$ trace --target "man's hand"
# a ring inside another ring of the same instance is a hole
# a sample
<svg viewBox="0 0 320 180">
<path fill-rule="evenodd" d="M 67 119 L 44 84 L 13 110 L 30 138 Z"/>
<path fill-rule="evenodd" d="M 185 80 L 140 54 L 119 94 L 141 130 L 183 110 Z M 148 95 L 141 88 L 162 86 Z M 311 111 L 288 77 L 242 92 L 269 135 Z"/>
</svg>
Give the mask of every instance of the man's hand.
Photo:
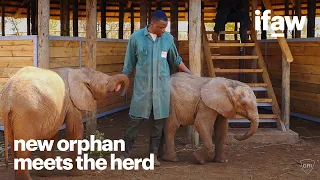
<svg viewBox="0 0 320 180">
<path fill-rule="evenodd" d="M 178 67 L 179 70 L 187 73 L 192 74 L 190 70 L 187 68 L 183 62 L 181 62 Z"/>
</svg>

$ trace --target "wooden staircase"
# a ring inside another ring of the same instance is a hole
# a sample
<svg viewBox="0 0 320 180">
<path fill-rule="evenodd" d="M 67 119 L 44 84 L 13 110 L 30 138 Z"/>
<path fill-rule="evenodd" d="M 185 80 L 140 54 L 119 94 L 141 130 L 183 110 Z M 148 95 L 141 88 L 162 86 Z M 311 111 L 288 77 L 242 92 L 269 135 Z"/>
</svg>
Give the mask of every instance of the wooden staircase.
<svg viewBox="0 0 320 180">
<path fill-rule="evenodd" d="M 203 21 L 202 26 L 202 34 L 204 57 L 208 67 L 208 73 L 210 77 L 214 77 L 218 76 L 223 77 L 231 77 L 229 76 L 238 77 L 237 75 L 242 75 L 244 78 L 236 79 L 246 83 L 250 86 L 257 96 L 258 105 L 260 116 L 259 123 L 275 123 L 280 130 L 285 131 L 285 127 L 281 117 L 280 109 L 278 104 L 264 60 L 260 47 L 258 43 L 256 34 L 251 23 L 250 31 L 246 32 L 250 38 L 250 43 L 240 43 L 240 41 L 234 40 L 222 40 L 217 42 L 213 42 L 208 39 L 208 35 L 212 34 L 212 31 L 207 31 Z M 229 123 L 241 123 L 248 122 L 250 121 L 240 116 L 238 116 L 234 119 L 229 119 Z M 263 111 L 262 107 L 271 107 L 272 111 L 272 114 L 260 113 L 261 109 Z M 230 55 L 227 50 L 237 48 L 239 49 L 239 55 Z M 245 82 L 243 79 L 249 76 L 255 77 L 253 82 Z M 239 64 L 238 68 L 231 68 L 240 63 L 246 65 L 250 63 L 251 64 L 250 68 L 243 67 Z M 225 31 L 220 34 L 238 34 L 238 31 Z M 248 48 L 252 49 L 252 53 L 245 52 L 241 54 L 240 52 Z M 223 68 L 218 68 L 217 61 L 223 64 Z M 261 82 L 257 82 L 256 78 L 261 80 Z"/>
</svg>

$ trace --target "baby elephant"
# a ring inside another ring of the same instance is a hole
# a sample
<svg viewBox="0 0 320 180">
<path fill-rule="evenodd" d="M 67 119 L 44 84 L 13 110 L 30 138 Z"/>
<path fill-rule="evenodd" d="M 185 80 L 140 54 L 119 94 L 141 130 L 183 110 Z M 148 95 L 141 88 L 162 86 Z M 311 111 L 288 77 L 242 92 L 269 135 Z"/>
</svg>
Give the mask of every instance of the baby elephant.
<svg viewBox="0 0 320 180">
<path fill-rule="evenodd" d="M 4 87 L 0 101 L 0 107 L 1 117 L 4 124 L 5 142 L 5 148 L 8 149 L 8 142 L 14 150 L 13 144 L 14 140 L 22 140 L 27 141 L 31 139 L 38 140 L 55 140 L 60 127 L 65 123 L 69 140 L 81 140 L 83 137 L 82 111 L 92 111 L 94 108 L 94 100 L 104 99 L 109 92 L 118 91 L 123 82 L 125 85 L 122 96 L 126 93 L 129 85 L 129 80 L 127 76 L 121 74 L 110 76 L 101 72 L 88 68 L 73 69 L 69 68 L 62 68 L 51 70 L 34 67 L 24 67 L 8 80 Z M 31 180 L 28 170 L 22 170 L 19 164 L 19 169 L 15 171 L 15 179 Z M 30 158 L 30 151 L 22 151 L 20 149 L 14 153 L 14 158 Z M 77 148 L 74 152 L 70 151 L 70 157 L 74 162 L 77 155 Z M 8 161 L 8 152 L 6 149 L 5 156 L 6 164 Z M 76 170 L 69 173 L 75 174 Z M 77 167 L 75 163 L 73 167 Z"/>
<path fill-rule="evenodd" d="M 175 133 L 180 126 L 185 126 L 194 125 L 195 128 L 204 144 L 204 148 L 193 153 L 195 157 L 200 164 L 204 164 L 204 154 L 208 155 L 214 162 L 227 162 L 227 159 L 225 155 L 225 147 L 228 129 L 228 122 L 227 118 L 234 118 L 238 114 L 249 119 L 250 121 L 250 129 L 246 134 L 234 136 L 238 140 L 245 140 L 255 133 L 259 124 L 259 116 L 257 106 L 256 97 L 251 88 L 246 84 L 241 82 L 220 77 L 211 78 L 194 76 L 183 72 L 175 73 L 171 78 L 171 89 L 170 114 L 166 121 L 164 129 L 165 143 L 165 150 L 162 159 L 166 161 L 178 161 L 175 151 L 174 142 Z M 215 154 L 214 156 L 212 137 L 214 131 L 215 143 Z"/>
</svg>

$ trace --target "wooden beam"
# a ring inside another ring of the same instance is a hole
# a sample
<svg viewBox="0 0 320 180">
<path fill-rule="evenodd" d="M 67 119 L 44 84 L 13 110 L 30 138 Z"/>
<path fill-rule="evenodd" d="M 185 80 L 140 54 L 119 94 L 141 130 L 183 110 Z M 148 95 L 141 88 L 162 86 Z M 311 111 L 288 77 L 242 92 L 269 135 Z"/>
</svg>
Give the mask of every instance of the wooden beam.
<svg viewBox="0 0 320 180">
<path fill-rule="evenodd" d="M 118 39 L 123 39 L 124 29 L 124 16 L 125 12 L 124 11 L 124 0 L 119 0 L 119 28 Z"/>
<path fill-rule="evenodd" d="M 308 13 L 307 20 L 308 18 L 307 25 L 307 37 L 315 37 L 315 24 L 316 8 L 316 0 L 308 0 Z"/>
<path fill-rule="evenodd" d="M 5 36 L 5 5 L 0 6 L 2 7 L 1 14 L 2 14 L 1 17 L 2 21 L 1 19 L 2 24 L 1 22 L 2 28 L 1 27 L 2 32 L 2 36 Z"/>
<path fill-rule="evenodd" d="M 78 37 L 78 12 L 79 0 L 73 0 L 73 35 L 74 37 Z"/>
<path fill-rule="evenodd" d="M 30 4 L 28 4 L 27 11 L 27 35 L 31 35 L 31 27 L 30 25 L 31 21 L 30 23 L 31 19 L 31 8 Z"/>
<path fill-rule="evenodd" d="M 296 5 L 295 6 L 295 15 L 298 16 L 299 22 L 301 19 L 301 0 L 295 0 Z M 295 38 L 301 38 L 301 31 L 300 31 L 295 28 Z"/>
<path fill-rule="evenodd" d="M 60 0 L 60 24 L 61 24 L 60 29 L 61 33 L 60 31 L 61 36 L 70 36 L 70 19 L 69 2 L 66 0 Z"/>
<path fill-rule="evenodd" d="M 134 8 L 135 7 L 131 6 L 131 14 L 130 19 L 131 17 L 130 21 L 131 19 L 131 34 L 134 33 L 134 24 L 135 26 L 134 21 Z"/>
<path fill-rule="evenodd" d="M 86 50 L 87 54 L 86 59 L 87 57 L 87 65 L 89 68 L 96 69 L 97 65 L 96 64 L 96 53 L 97 47 L 96 49 L 97 33 L 96 27 L 97 25 L 97 0 L 87 0 L 86 3 Z M 95 101 L 95 106 L 93 111 L 89 112 L 86 113 L 86 136 L 89 137 L 94 134 L 97 128 L 97 120 L 96 116 L 97 110 L 97 104 Z"/>
<path fill-rule="evenodd" d="M 32 27 L 31 29 L 32 35 L 34 35 L 38 34 L 38 23 L 37 18 L 38 20 L 37 15 L 38 17 L 37 8 L 37 0 L 32 0 L 30 1 L 31 7 L 31 23 Z"/>
<path fill-rule="evenodd" d="M 285 16 L 289 16 L 289 0 L 285 0 Z M 285 38 L 287 38 L 288 32 L 288 28 L 285 22 L 285 27 L 284 32 Z"/>
<path fill-rule="evenodd" d="M 100 4 L 101 16 L 101 38 L 106 38 L 106 4 L 107 6 L 106 0 L 100 0 Z"/>
<path fill-rule="evenodd" d="M 156 10 L 162 10 L 162 0 L 156 0 Z"/>
<path fill-rule="evenodd" d="M 140 0 L 140 29 L 144 28 L 145 26 L 146 28 L 147 22 L 147 0 Z"/>
<path fill-rule="evenodd" d="M 284 54 L 282 54 L 282 104 L 282 119 L 284 123 L 286 130 L 289 130 L 290 118 L 290 62 L 287 62 L 286 58 Z"/>
<path fill-rule="evenodd" d="M 193 74 L 197 76 L 201 76 L 201 23 L 201 0 L 189 0 L 189 31 L 189 64 L 190 70 Z M 189 135 L 189 139 L 190 139 L 193 146 L 199 146 L 199 135 L 195 130 L 193 126 L 188 127 Z"/>
<path fill-rule="evenodd" d="M 50 0 L 41 0 L 39 1 L 38 2 L 38 18 L 39 31 L 38 44 L 39 42 L 38 51 L 38 67 L 43 68 L 49 69 L 50 59 L 49 54 L 50 56 L 49 49 L 49 26 L 50 6 Z"/>
<path fill-rule="evenodd" d="M 172 35 L 174 39 L 175 44 L 177 47 L 177 49 L 179 49 L 178 44 L 178 9 L 179 3 L 178 5 L 178 0 L 171 0 L 171 19 L 170 28 L 170 32 Z"/>
<path fill-rule="evenodd" d="M 127 3 L 127 9 L 131 9 L 132 4 L 132 0 L 129 0 Z"/>
</svg>

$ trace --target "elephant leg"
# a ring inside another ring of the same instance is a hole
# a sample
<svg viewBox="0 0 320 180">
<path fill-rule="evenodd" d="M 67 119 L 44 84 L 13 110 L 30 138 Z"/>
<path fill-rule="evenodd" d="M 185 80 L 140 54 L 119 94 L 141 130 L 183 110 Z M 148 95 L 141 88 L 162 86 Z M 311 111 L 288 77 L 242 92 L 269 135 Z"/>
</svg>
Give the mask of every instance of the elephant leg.
<svg viewBox="0 0 320 180">
<path fill-rule="evenodd" d="M 228 161 L 225 154 L 227 134 L 228 128 L 228 119 L 221 115 L 219 115 L 215 123 L 214 129 L 215 135 L 215 156 L 214 161 L 223 163 L 228 162 Z"/>
<path fill-rule="evenodd" d="M 162 160 L 167 161 L 174 162 L 178 162 L 179 160 L 176 154 L 175 149 L 174 139 L 177 129 L 181 126 L 176 122 L 178 122 L 176 118 L 174 110 L 170 110 L 170 115 L 165 121 L 164 133 L 165 141 L 165 149 L 163 157 L 162 155 Z"/>
<path fill-rule="evenodd" d="M 32 180 L 32 179 L 29 172 L 28 167 L 28 163 L 25 163 L 23 164 L 25 169 L 23 170 L 21 169 L 22 164 L 20 161 L 18 164 L 18 168 L 15 172 L 15 180 Z M 25 159 L 30 158 L 31 152 L 26 150 L 27 151 L 19 151 L 21 150 L 14 152 L 16 160 L 17 159 L 21 159 L 19 158 Z"/>
<path fill-rule="evenodd" d="M 72 140 L 83 140 L 83 135 L 84 129 L 82 121 L 82 116 L 81 111 L 80 111 L 76 109 L 72 109 L 67 113 L 66 120 L 66 124 L 67 134 L 69 141 Z M 69 175 L 76 176 L 81 175 L 84 173 L 76 168 L 77 166 L 76 160 L 77 156 L 78 148 L 77 146 L 74 146 L 74 151 L 70 151 L 69 154 L 69 158 L 71 158 L 73 162 L 73 169 L 68 172 Z"/>
<path fill-rule="evenodd" d="M 207 107 L 204 107 L 203 112 L 202 110 L 198 111 L 194 125 L 194 126 L 200 137 L 203 143 L 203 147 L 199 150 L 194 152 L 193 154 L 195 158 L 200 164 L 204 164 L 205 162 L 205 155 L 207 155 L 211 161 L 213 160 L 214 156 L 213 146 L 212 137 L 214 123 L 217 116 L 216 112 L 210 109 L 207 109 Z"/>
<path fill-rule="evenodd" d="M 43 161 L 44 161 L 49 158 L 53 158 L 54 160 L 55 156 L 55 152 L 54 151 L 56 147 L 57 143 L 57 141 L 58 133 L 56 133 L 53 137 L 48 140 L 54 140 L 54 143 L 51 151 L 48 151 L 46 150 L 42 152 L 40 152 L 40 156 Z M 53 170 L 47 170 L 44 168 L 41 170 L 39 170 L 32 172 L 38 176 L 43 177 L 51 176 L 55 174 L 55 171 Z"/>
</svg>

